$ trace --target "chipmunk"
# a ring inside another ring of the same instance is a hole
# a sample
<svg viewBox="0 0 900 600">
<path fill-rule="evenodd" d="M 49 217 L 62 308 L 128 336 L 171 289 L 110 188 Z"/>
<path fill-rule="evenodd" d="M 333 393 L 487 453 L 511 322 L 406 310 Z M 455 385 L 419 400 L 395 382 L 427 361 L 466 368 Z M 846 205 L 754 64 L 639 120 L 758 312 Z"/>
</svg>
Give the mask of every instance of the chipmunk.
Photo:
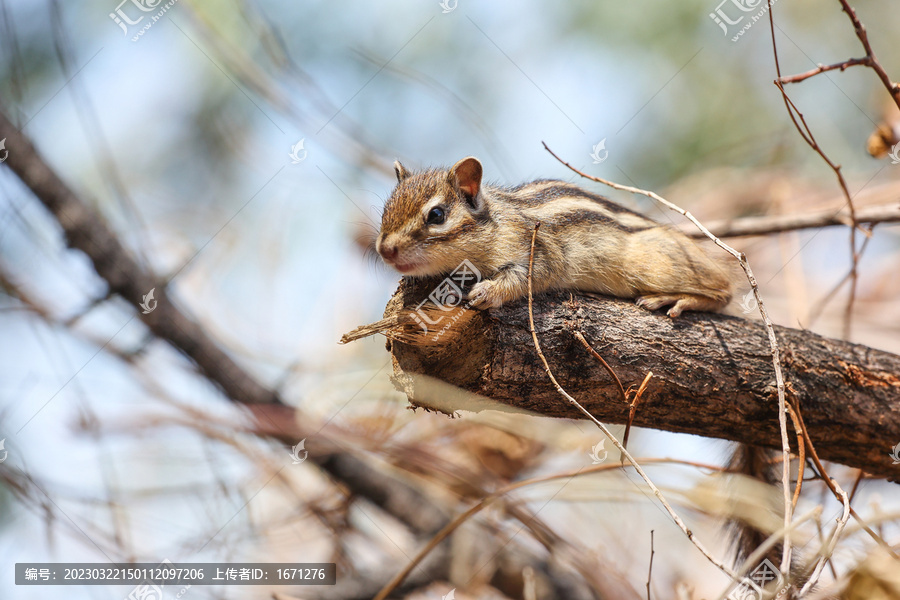
<svg viewBox="0 0 900 600">
<path fill-rule="evenodd" d="M 374 248 L 383 260 L 405 276 L 422 277 L 449 274 L 467 259 L 484 277 L 468 291 L 469 302 L 475 307 L 496 307 L 527 295 L 532 235 L 538 222 L 541 226 L 535 239 L 532 281 L 534 293 L 558 288 L 592 292 L 636 300 L 636 305 L 652 310 L 669 306 L 668 315 L 676 318 L 684 311 L 714 311 L 723 309 L 731 299 L 736 278 L 730 265 L 707 254 L 705 250 L 682 233 L 570 183 L 557 180 L 539 180 L 509 188 L 482 184 L 483 165 L 474 157 L 463 158 L 450 169 L 431 169 L 412 174 L 398 161 L 394 165 L 398 182 L 387 201 Z M 728 470 L 770 481 L 772 473 L 766 450 L 740 445 L 735 450 Z M 762 534 L 747 523 L 735 522 L 737 558 L 750 554 L 769 533 Z"/>
<path fill-rule="evenodd" d="M 532 234 L 538 221 L 541 226 L 535 242 L 532 280 L 534 294 L 553 289 L 570 289 L 636 300 L 636 305 L 652 310 L 669 306 L 668 315 L 675 318 L 685 311 L 718 311 L 731 300 L 733 285 L 731 271 L 683 234 L 573 184 L 556 180 L 539 180 L 509 188 L 482 184 L 483 164 L 475 157 L 464 158 L 449 169 L 431 169 L 411 174 L 399 161 L 394 164 L 398 181 L 385 206 L 375 249 L 385 262 L 404 275 L 416 277 L 448 274 L 467 258 L 484 277 L 467 293 L 471 306 L 482 308 L 496 307 L 527 295 Z"/>
</svg>

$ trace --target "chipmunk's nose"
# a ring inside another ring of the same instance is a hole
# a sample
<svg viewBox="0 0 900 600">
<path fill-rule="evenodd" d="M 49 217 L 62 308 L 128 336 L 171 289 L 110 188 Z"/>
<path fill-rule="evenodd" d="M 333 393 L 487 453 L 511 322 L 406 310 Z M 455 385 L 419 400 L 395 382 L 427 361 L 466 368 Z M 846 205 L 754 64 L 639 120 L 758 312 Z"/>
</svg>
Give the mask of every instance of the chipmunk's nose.
<svg viewBox="0 0 900 600">
<path fill-rule="evenodd" d="M 397 246 L 392 244 L 382 243 L 380 245 L 379 252 L 384 259 L 388 261 L 391 261 L 397 258 L 399 251 Z"/>
</svg>

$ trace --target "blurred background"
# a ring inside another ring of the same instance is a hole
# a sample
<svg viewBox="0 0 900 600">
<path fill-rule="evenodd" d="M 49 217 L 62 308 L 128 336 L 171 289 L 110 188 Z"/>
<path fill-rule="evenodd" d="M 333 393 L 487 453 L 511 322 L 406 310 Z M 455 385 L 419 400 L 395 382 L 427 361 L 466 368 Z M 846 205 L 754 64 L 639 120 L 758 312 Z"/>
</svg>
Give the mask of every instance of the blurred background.
<svg viewBox="0 0 900 600">
<path fill-rule="evenodd" d="M 423 502 L 392 511 L 314 461 L 294 464 L 289 445 L 253 430 L 246 410 L 229 402 L 183 355 L 148 332 L 133 304 L 111 295 L 83 253 L 67 250 L 57 222 L 8 168 L 0 167 L 0 432 L 8 456 L 0 468 L 0 592 L 3 598 L 126 598 L 130 587 L 17 587 L 12 582 L 15 562 L 204 561 L 338 562 L 337 588 L 198 587 L 165 590 L 167 597 L 208 598 L 371 598 L 453 516 L 512 481 L 573 472 L 590 465 L 600 433 L 585 424 L 487 412 L 453 418 L 411 410 L 390 382 L 390 359 L 381 336 L 339 346 L 342 333 L 379 319 L 399 277 L 364 252 L 393 183 L 394 159 L 413 169 L 479 156 L 488 179 L 510 185 L 537 178 L 576 179 L 540 143 L 590 174 L 656 191 L 704 221 L 840 209 L 845 203 L 834 173 L 794 130 L 777 87 L 767 16 L 736 38 L 740 25 L 719 26 L 710 15 L 719 9 L 737 19 L 736 7 L 707 1 L 473 3 L 466 0 L 343 2 L 255 0 L 81 0 L 0 0 L 0 107 L 79 196 L 100 212 L 142 267 L 170 281 L 169 292 L 240 365 L 298 409 L 296 417 L 336 455 L 347 456 L 390 489 L 413 489 Z M 396 597 L 519 598 L 643 597 L 654 529 L 653 591 L 656 597 L 711 598 L 727 592 L 728 581 L 692 547 L 632 471 L 610 470 L 524 487 L 469 519 L 412 574 Z M 845 319 L 851 262 L 848 228 L 838 227 L 731 240 L 749 259 L 774 322 L 900 353 L 900 227 L 879 224 L 864 247 L 850 326 Z M 870 68 L 829 72 L 786 88 L 830 159 L 841 166 L 857 207 L 900 200 L 900 166 L 866 153 L 867 138 L 890 113 L 886 91 Z M 791 1 L 775 3 L 775 36 L 785 76 L 865 54 L 838 2 Z M 729 542 L 712 468 L 662 463 L 647 470 L 714 554 L 726 556 Z M 635 455 L 723 465 L 730 451 L 726 442 L 638 429 L 628 445 Z M 867 1 L 857 7 L 877 56 L 889 74 L 900 78 L 900 13 L 890 1 Z M 896 544 L 899 504 L 895 484 L 863 479 L 853 505 Z M 826 582 L 865 556 L 873 542 L 856 534 L 842 544 Z M 579 182 L 665 222 L 684 223 L 647 200 Z M 797 513 L 822 502 L 826 524 L 840 511 L 818 484 L 810 484 Z M 849 489 L 857 471 L 834 465 L 831 472 Z M 818 529 L 810 522 L 803 539 L 816 542 Z M 305 450 L 316 456 L 318 438 L 305 439 Z"/>
</svg>

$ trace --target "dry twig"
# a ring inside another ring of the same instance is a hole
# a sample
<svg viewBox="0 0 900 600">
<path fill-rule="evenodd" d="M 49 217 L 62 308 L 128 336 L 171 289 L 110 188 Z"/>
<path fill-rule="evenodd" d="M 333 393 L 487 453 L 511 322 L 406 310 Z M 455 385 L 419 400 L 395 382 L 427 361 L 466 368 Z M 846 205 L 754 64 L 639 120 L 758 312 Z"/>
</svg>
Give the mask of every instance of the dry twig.
<svg viewBox="0 0 900 600">
<path fill-rule="evenodd" d="M 603 367 L 607 370 L 613 378 L 624 402 L 627 404 L 629 403 L 626 392 L 619 378 L 610 366 L 600 354 L 591 346 L 580 332 L 576 331 L 573 335 L 578 341 L 582 343 L 592 356 L 600 362 Z"/>
<path fill-rule="evenodd" d="M 803 479 L 805 468 L 805 443 L 803 431 L 797 413 L 790 403 L 787 407 L 793 423 L 798 442 L 798 468 L 797 483 L 794 490 L 794 494 L 792 500 L 792 505 L 795 510 L 802 489 Z"/>
<path fill-rule="evenodd" d="M 760 563 L 771 549 L 783 539 L 784 539 L 806 522 L 812 520 L 816 520 L 821 516 L 822 510 L 822 506 L 815 506 L 806 513 L 794 519 L 790 525 L 772 533 L 760 546 L 745 559 L 743 564 L 738 568 L 729 585 L 729 587 L 743 577 Z M 718 600 L 725 600 L 730 590 L 727 589 L 717 596 Z"/>
<path fill-rule="evenodd" d="M 874 70 L 878 77 L 892 97 L 900 110 L 900 84 L 893 82 L 875 56 L 875 54 L 869 42 L 865 26 L 861 22 L 853 9 L 846 0 L 839 0 L 843 11 L 846 12 L 852 23 L 856 34 L 866 52 L 866 57 L 870 63 L 868 66 Z"/>
<path fill-rule="evenodd" d="M 754 275 L 745 255 L 726 244 L 714 235 L 690 213 L 652 192 L 630 186 L 626 186 L 584 173 L 563 160 L 550 149 L 545 142 L 542 142 L 546 150 L 566 167 L 585 178 L 595 181 L 616 189 L 646 196 L 681 214 L 687 218 L 717 245 L 737 259 L 750 284 L 756 300 L 758 309 L 766 327 L 773 359 L 778 400 L 778 416 L 781 435 L 783 463 L 782 480 L 785 508 L 785 529 L 789 527 L 792 510 L 790 484 L 790 448 L 787 431 L 786 415 L 785 386 L 780 358 L 780 352 L 773 325 L 766 310 Z M 790 539 L 785 539 L 781 570 L 786 572 L 790 564 Z"/>
<path fill-rule="evenodd" d="M 799 592 L 799 596 L 802 597 L 817 583 L 822 570 L 827 560 L 829 560 L 840 537 L 850 517 L 850 505 L 847 494 L 834 481 L 834 485 L 837 489 L 843 506 L 843 512 L 836 526 L 826 547 L 822 549 L 820 557 L 811 575 Z"/>
<path fill-rule="evenodd" d="M 623 444 L 627 449 L 627 445 L 631 429 L 637 410 L 638 405 L 642 398 L 643 394 L 647 387 L 653 375 L 653 371 L 648 371 L 648 372 L 641 384 L 635 393 L 634 398 L 629 401 L 629 413 L 625 431 L 623 437 Z"/>
<path fill-rule="evenodd" d="M 651 530 L 650 534 L 651 540 L 651 549 L 649 565 L 648 572 L 648 576 L 646 585 L 647 593 L 647 600 L 651 600 L 651 584 L 652 574 L 653 558 L 655 553 L 654 544 L 654 530 Z"/>
<path fill-rule="evenodd" d="M 835 164 L 824 152 L 816 140 L 803 115 L 786 93 L 782 84 L 776 80 L 776 85 L 781 93 L 790 117 L 797 130 L 806 143 L 818 154 L 834 172 L 846 200 L 846 206 L 849 210 L 850 231 L 851 268 L 849 273 L 850 283 L 850 290 L 844 314 L 844 328 L 843 337 L 849 340 L 851 329 L 851 323 L 852 311 L 855 301 L 858 278 L 858 267 L 860 255 L 856 242 L 856 235 L 859 222 L 857 218 L 855 206 L 840 165 Z M 776 68 L 780 77 L 780 68 L 778 64 L 777 54 L 773 35 L 773 48 L 776 58 Z M 770 20 L 774 17 L 769 11 Z"/>
<path fill-rule="evenodd" d="M 687 527 L 680 517 L 672 508 L 661 492 L 643 470 L 634 458 L 605 425 L 584 408 L 580 403 L 563 389 L 554 376 L 541 349 L 534 324 L 533 311 L 533 287 L 532 276 L 535 240 L 540 226 L 540 221 L 535 226 L 532 238 L 528 274 L 528 306 L 530 330 L 536 351 L 544 367 L 546 373 L 558 392 L 589 419 L 595 423 L 598 427 L 635 469 L 658 499 L 675 522 L 688 538 L 707 559 L 724 573 L 733 577 L 733 572 L 725 564 L 714 557 Z"/>
<path fill-rule="evenodd" d="M 828 475 L 826 470 L 819 457 L 815 447 L 809 435 L 801 412 L 797 406 L 795 413 L 802 432 L 802 439 L 805 443 L 810 456 L 821 478 L 832 493 L 837 499 L 843 501 L 842 492 L 833 479 Z M 882 537 L 875 532 L 869 527 L 848 503 L 850 513 L 865 532 L 874 540 L 896 558 L 900 561 L 900 557 Z"/>
<path fill-rule="evenodd" d="M 858 65 L 867 66 L 874 71 L 900 110 L 900 85 L 893 82 L 877 59 L 869 41 L 866 29 L 853 9 L 846 0 L 839 0 L 843 10 L 851 20 L 854 30 L 866 53 L 863 58 L 851 59 L 828 66 L 819 65 L 816 69 L 798 75 L 787 77 L 782 77 L 775 36 L 772 0 L 770 0 L 768 10 L 773 51 L 777 77 L 774 82 L 782 95 L 790 118 L 803 139 L 826 163 L 834 172 L 849 207 L 851 228 L 850 235 L 851 267 L 849 277 L 851 284 L 844 316 L 844 337 L 849 338 L 853 305 L 855 301 L 858 276 L 858 268 L 861 252 L 857 250 L 856 237 L 856 229 L 859 222 L 853 201 L 840 167 L 831 161 L 818 144 L 805 119 L 786 93 L 783 86 L 787 83 L 796 83 L 825 72 L 837 69 L 842 71 L 851 66 Z"/>
<path fill-rule="evenodd" d="M 843 71 L 849 67 L 858 65 L 871 66 L 871 57 L 867 56 L 859 59 L 849 59 L 836 64 L 826 65 L 819 64 L 816 68 L 803 73 L 791 76 L 782 77 L 778 76 L 778 82 L 783 84 L 798 83 L 816 75 L 833 70 L 838 70 Z"/>
<path fill-rule="evenodd" d="M 716 221 L 707 224 L 707 228 L 719 238 L 765 235 L 806 229 L 839 226 L 852 226 L 850 215 L 842 209 L 837 211 L 831 210 L 785 215 L 768 215 Z M 861 224 L 896 223 L 900 222 L 900 203 L 864 207 L 856 210 L 856 223 Z M 706 237 L 703 233 L 695 231 L 686 232 L 689 237 L 698 238 Z M 860 228 L 861 233 L 869 237 L 872 233 L 864 228 Z"/>
<path fill-rule="evenodd" d="M 569 479 L 590 474 L 618 469 L 617 465 L 605 464 L 580 469 L 576 471 L 569 471 L 525 480 L 513 483 L 487 495 L 465 511 L 456 516 L 429 541 L 389 583 L 385 585 L 373 600 L 383 600 L 405 580 L 408 576 L 440 542 L 445 539 L 465 522 L 500 498 L 513 492 L 534 485 L 562 479 Z M 715 471 L 722 471 L 721 467 L 700 463 L 664 458 L 659 459 L 646 459 L 644 463 L 664 463 L 682 464 Z"/>
<path fill-rule="evenodd" d="M 126 249 L 113 231 L 96 211 L 78 197 L 40 157 L 32 144 L 0 110 L 0 139 L 7 139 L 7 146 L 16 150 L 9 153 L 6 163 L 21 180 L 53 215 L 63 229 L 68 246 L 83 251 L 90 259 L 97 273 L 108 283 L 110 290 L 137 306 L 152 289 L 156 289 L 157 307 L 151 313 L 139 316 L 154 335 L 169 342 L 192 359 L 203 374 L 212 382 L 218 385 L 230 399 L 245 404 L 279 404 L 283 401 L 276 393 L 262 385 L 242 368 L 210 338 L 205 329 L 183 309 L 179 308 L 167 294 L 168 282 L 143 269 Z"/>
</svg>

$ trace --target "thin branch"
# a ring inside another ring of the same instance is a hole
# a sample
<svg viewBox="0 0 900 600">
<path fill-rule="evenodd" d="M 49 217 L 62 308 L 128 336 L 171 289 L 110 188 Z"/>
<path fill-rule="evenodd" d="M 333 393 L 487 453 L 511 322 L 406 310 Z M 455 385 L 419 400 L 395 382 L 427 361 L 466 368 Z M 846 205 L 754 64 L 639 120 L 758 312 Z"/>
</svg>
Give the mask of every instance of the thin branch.
<svg viewBox="0 0 900 600">
<path fill-rule="evenodd" d="M 813 310 L 811 310 L 807 318 L 808 320 L 807 327 L 812 327 L 821 315 L 828 304 L 850 278 L 852 272 L 848 272 L 819 302 Z M 858 254 L 861 257 L 864 253 L 872 237 L 870 235 L 865 238 L 860 246 Z"/>
<path fill-rule="evenodd" d="M 839 488 L 832 478 L 828 475 L 826 470 L 820 459 L 813 443 L 809 435 L 801 412 L 797 410 L 796 415 L 803 433 L 803 440 L 805 441 L 809 455 L 825 484 L 837 499 L 841 500 L 841 492 Z M 900 560 L 900 557 L 885 540 L 870 528 L 862 519 L 851 506 L 849 509 L 851 514 L 863 530 L 874 540 L 891 554 L 895 558 Z"/>
<path fill-rule="evenodd" d="M 751 569 L 756 567 L 766 556 L 769 551 L 782 539 L 787 539 L 791 532 L 796 530 L 807 521 L 819 518 L 823 510 L 821 505 L 817 505 L 809 511 L 793 520 L 789 527 L 786 527 L 774 532 L 752 553 L 748 556 L 732 578 L 729 588 L 717 596 L 718 600 L 725 600 L 731 586 L 748 573 Z"/>
<path fill-rule="evenodd" d="M 871 57 L 867 56 L 859 59 L 849 59 L 842 62 L 829 65 L 823 65 L 819 64 L 816 68 L 806 72 L 791 76 L 779 77 L 777 81 L 782 84 L 797 83 L 805 80 L 822 73 L 834 70 L 838 70 L 843 71 L 852 66 L 862 65 L 865 66 L 872 66 L 872 62 Z"/>
<path fill-rule="evenodd" d="M 610 366 L 605 360 L 587 341 L 579 331 L 575 331 L 573 335 L 588 351 L 594 358 L 598 360 L 601 364 L 610 374 L 614 380 L 621 395 L 623 401 L 627 404 L 629 403 L 626 392 L 619 378 Z"/>
<path fill-rule="evenodd" d="M 769 10 L 769 16 L 773 53 L 778 79 L 774 82 L 781 92 L 790 117 L 801 136 L 823 159 L 835 173 L 849 208 L 851 231 L 850 236 L 852 265 L 848 277 L 851 283 L 851 289 L 845 311 L 845 338 L 850 336 L 850 315 L 855 297 L 858 274 L 857 270 L 859 259 L 868 241 L 868 235 L 859 251 L 856 247 L 855 237 L 858 221 L 854 204 L 839 166 L 835 165 L 824 153 L 818 145 L 803 116 L 787 95 L 781 82 L 781 72 L 775 36 L 773 11 Z M 865 49 L 869 65 L 877 73 L 900 110 L 900 86 L 892 82 L 883 68 L 876 58 L 869 42 L 865 28 L 854 11 L 845 0 L 839 0 L 844 10 L 853 23 L 856 34 Z M 887 544 L 864 523 L 850 506 L 845 494 L 833 480 L 826 474 L 813 445 L 807 433 L 798 406 L 797 417 L 803 430 L 804 438 L 814 462 L 832 493 L 844 503 L 846 512 L 853 515 L 867 533 L 887 548 Z M 795 111 L 803 125 L 802 130 L 794 115 Z M 888 546 L 888 551 L 897 556 Z"/>
<path fill-rule="evenodd" d="M 790 448 L 787 431 L 786 415 L 785 386 L 780 358 L 780 352 L 773 325 L 766 310 L 755 278 L 745 255 L 726 244 L 714 235 L 701 223 L 693 215 L 655 193 L 630 186 L 626 186 L 584 173 L 563 160 L 550 149 L 545 142 L 541 142 L 546 150 L 565 166 L 581 176 L 619 190 L 639 194 L 651 198 L 686 217 L 717 245 L 737 259 L 747 278 L 754 293 L 758 308 L 766 328 L 773 360 L 778 398 L 778 415 L 782 446 L 783 464 L 782 480 L 785 506 L 785 529 L 789 526 L 792 512 L 790 484 Z M 790 564 L 790 540 L 785 538 L 782 570 L 786 571 Z"/>
<path fill-rule="evenodd" d="M 856 34 L 866 52 L 866 57 L 872 62 L 869 66 L 873 69 L 900 109 L 900 84 L 894 83 L 888 75 L 883 67 L 877 59 L 868 39 L 866 28 L 861 22 L 853 9 L 846 0 L 839 0 L 844 12 L 846 12 L 852 23 Z"/>
<path fill-rule="evenodd" d="M 858 266 L 860 257 L 856 242 L 856 233 L 858 222 L 854 203 L 840 166 L 833 163 L 818 144 L 803 115 L 789 97 L 781 84 L 776 81 L 776 85 L 781 93 L 792 120 L 804 140 L 826 163 L 834 172 L 846 200 L 846 205 L 849 209 L 851 222 L 850 233 L 851 266 L 850 273 L 850 290 L 845 308 L 843 338 L 850 339 L 852 309 L 855 302 L 858 277 Z M 794 116 L 794 112 L 803 126 L 802 130 Z M 768 14 L 772 19 L 772 11 Z"/>
<path fill-rule="evenodd" d="M 517 490 L 537 484 L 563 479 L 569 479 L 590 474 L 618 469 L 618 465 L 610 464 L 603 464 L 571 471 L 533 478 L 513 483 L 487 495 L 465 511 L 456 516 L 432 538 L 388 584 L 375 596 L 372 600 L 383 600 L 402 583 L 405 579 L 424 559 L 442 541 L 469 519 L 501 497 Z M 715 471 L 722 471 L 721 467 L 706 464 L 667 458 L 646 459 L 646 463 L 665 463 L 682 464 Z"/>
<path fill-rule="evenodd" d="M 406 578 L 425 557 L 464 522 L 487 506 L 491 502 L 495 500 L 496 496 L 492 495 L 480 501 L 453 519 L 445 526 L 408 562 L 407 566 L 391 579 L 378 593 L 372 600 L 385 600 Z"/>
<path fill-rule="evenodd" d="M 802 113 L 798 110 L 785 91 L 780 79 L 782 77 L 774 29 L 774 12 L 772 8 L 773 0 L 769 0 L 769 8 L 768 12 L 773 52 L 777 78 L 774 82 L 780 91 L 790 118 L 801 137 L 813 150 L 817 152 L 834 172 L 849 207 L 851 223 L 850 236 L 851 264 L 850 277 L 851 286 L 845 311 L 843 338 L 848 340 L 850 333 L 852 312 L 852 308 L 855 301 L 858 270 L 859 255 L 856 248 L 856 229 L 858 223 L 852 197 L 843 176 L 840 166 L 834 164 L 818 144 Z M 871 53 L 867 52 L 867 56 L 872 57 Z"/>
<path fill-rule="evenodd" d="M 66 185 L 37 152 L 33 145 L 0 110 L 0 139 L 6 139 L 10 151 L 6 163 L 19 178 L 52 214 L 63 230 L 69 247 L 82 251 L 90 258 L 96 271 L 107 283 L 111 291 L 121 296 L 136 309 L 144 295 L 155 289 L 157 307 L 147 314 L 135 313 L 154 335 L 169 342 L 192 360 L 207 379 L 218 385 L 229 399 L 244 404 L 283 404 L 278 394 L 262 385 L 241 367 L 209 337 L 204 328 L 184 310 L 174 304 L 167 291 L 168 282 L 143 269 L 124 246 L 100 214 L 84 202 Z"/>
<path fill-rule="evenodd" d="M 833 483 L 838 490 L 843 507 L 842 515 L 837 524 L 827 545 L 823 548 L 822 553 L 814 569 L 812 574 L 800 591 L 799 596 L 802 597 L 817 583 L 825 563 L 831 556 L 843 530 L 848 522 L 850 515 L 850 505 L 847 493 L 840 488 L 836 482 Z"/>
<path fill-rule="evenodd" d="M 856 478 L 850 492 L 849 496 L 851 503 L 854 498 L 862 479 L 864 475 L 864 471 L 858 468 Z"/>
<path fill-rule="evenodd" d="M 726 575 L 733 576 L 733 572 L 724 563 L 713 557 L 705 547 L 687 527 L 680 517 L 672 508 L 661 492 L 646 474 L 634 458 L 605 425 L 584 408 L 580 403 L 563 389 L 554 376 L 541 349 L 534 324 L 533 311 L 533 287 L 532 276 L 535 240 L 541 222 L 537 222 L 534 229 L 531 244 L 528 275 L 528 306 L 530 330 L 536 351 L 542 362 L 546 373 L 558 392 L 589 419 L 595 423 L 598 427 L 635 469 L 662 504 L 674 521 L 700 552 Z"/>
<path fill-rule="evenodd" d="M 642 398 L 643 394 L 647 387 L 653 375 L 653 371 L 648 371 L 648 372 L 635 394 L 634 398 L 629 403 L 629 412 L 625 430 L 623 437 L 623 445 L 627 448 L 629 438 L 631 429 L 637 410 L 638 405 Z"/>
<path fill-rule="evenodd" d="M 652 572 L 653 558 L 655 553 L 654 546 L 654 530 L 651 530 L 651 551 L 648 572 L 648 577 L 646 585 L 647 593 L 647 600 L 651 600 L 651 586 Z"/>
<path fill-rule="evenodd" d="M 798 415 L 790 403 L 787 407 L 793 423 L 798 442 L 798 468 L 797 483 L 792 500 L 792 505 L 795 510 L 802 488 L 803 479 L 805 468 L 805 440 L 803 430 L 800 423 Z"/>
<path fill-rule="evenodd" d="M 716 221 L 707 224 L 707 228 L 720 238 L 765 235 L 814 228 L 837 226 L 852 226 L 853 222 L 849 213 L 842 209 L 836 211 L 832 210 L 786 215 L 768 215 Z M 864 207 L 856 210 L 856 223 L 861 224 L 896 223 L 900 222 L 900 204 L 893 203 Z M 687 235 L 693 238 L 704 238 L 704 234 L 691 230 Z M 861 233 L 870 235 L 869 231 L 863 229 Z"/>
<path fill-rule="evenodd" d="M 786 78 L 782 77 L 774 32 L 774 19 L 771 7 L 773 0 L 769 0 L 769 16 L 773 50 L 777 77 L 774 83 L 782 93 L 790 117 L 801 136 L 823 159 L 835 173 L 849 206 L 851 222 L 850 247 L 852 264 L 850 274 L 850 289 L 844 315 L 844 337 L 849 339 L 853 306 L 856 298 L 860 253 L 857 249 L 856 240 L 856 229 L 858 222 L 856 217 L 854 204 L 841 171 L 841 167 L 833 163 L 820 148 L 802 115 L 787 95 L 783 87 L 784 83 L 797 82 L 822 72 L 838 68 L 842 70 L 853 65 L 864 65 L 873 69 L 900 110 L 900 85 L 893 82 L 877 59 L 869 42 L 865 26 L 861 22 L 853 9 L 846 0 L 839 0 L 843 10 L 851 20 L 856 34 L 866 52 L 866 56 L 860 59 L 853 59 L 828 67 L 822 66 L 805 74 Z M 802 130 L 794 115 L 795 111 L 803 125 Z"/>
</svg>

